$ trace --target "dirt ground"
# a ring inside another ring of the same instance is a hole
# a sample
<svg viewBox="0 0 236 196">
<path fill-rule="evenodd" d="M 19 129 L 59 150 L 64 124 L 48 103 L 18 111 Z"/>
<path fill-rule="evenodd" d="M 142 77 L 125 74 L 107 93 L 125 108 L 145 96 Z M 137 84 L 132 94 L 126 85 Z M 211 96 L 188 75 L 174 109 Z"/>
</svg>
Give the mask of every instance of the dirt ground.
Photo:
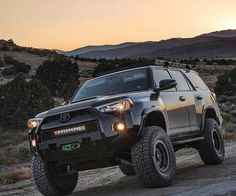
<svg viewBox="0 0 236 196">
<path fill-rule="evenodd" d="M 86 195 L 90 196 L 107 195 L 123 196 L 132 195 L 162 195 L 189 196 L 187 195 L 195 196 L 202 195 L 200 196 L 213 195 L 236 195 L 236 141 L 228 141 L 226 144 L 226 158 L 223 164 L 215 166 L 204 166 L 196 150 L 190 149 L 184 149 L 176 153 L 177 159 L 177 168 L 175 180 L 170 187 L 160 188 L 145 188 L 136 176 L 127 177 L 122 174 L 117 167 L 112 167 L 81 172 L 79 174 L 79 178 L 77 186 L 73 194 L 71 195 Z M 0 188 L 0 195 L 40 195 L 36 189 L 32 180 L 26 180 L 14 184 L 2 186 Z"/>
</svg>

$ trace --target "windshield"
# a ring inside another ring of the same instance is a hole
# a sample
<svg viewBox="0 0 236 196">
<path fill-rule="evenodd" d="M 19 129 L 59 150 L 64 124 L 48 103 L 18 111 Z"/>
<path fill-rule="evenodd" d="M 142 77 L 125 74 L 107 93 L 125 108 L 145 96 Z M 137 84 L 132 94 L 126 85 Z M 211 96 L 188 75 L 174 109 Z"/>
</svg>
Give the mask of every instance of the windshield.
<svg viewBox="0 0 236 196">
<path fill-rule="evenodd" d="M 122 93 L 135 91 L 139 91 L 146 90 L 148 87 L 148 79 L 147 68 L 142 68 L 144 69 L 140 69 L 122 72 L 117 73 L 106 76 L 91 80 L 89 80 L 83 84 L 79 90 L 78 90 L 73 99 L 72 102 L 89 99 L 89 98 L 93 98 L 99 96 L 103 96 Z"/>
</svg>

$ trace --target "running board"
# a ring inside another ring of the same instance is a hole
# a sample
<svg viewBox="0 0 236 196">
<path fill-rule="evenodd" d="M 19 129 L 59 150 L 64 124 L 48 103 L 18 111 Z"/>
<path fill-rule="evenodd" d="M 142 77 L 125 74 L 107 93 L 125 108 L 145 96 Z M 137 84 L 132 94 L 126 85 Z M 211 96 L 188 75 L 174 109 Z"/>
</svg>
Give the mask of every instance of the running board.
<svg viewBox="0 0 236 196">
<path fill-rule="evenodd" d="M 193 138 L 182 140 L 172 142 L 173 145 L 177 145 L 189 143 L 197 141 L 204 140 L 205 139 L 202 135 L 202 137 Z"/>
</svg>

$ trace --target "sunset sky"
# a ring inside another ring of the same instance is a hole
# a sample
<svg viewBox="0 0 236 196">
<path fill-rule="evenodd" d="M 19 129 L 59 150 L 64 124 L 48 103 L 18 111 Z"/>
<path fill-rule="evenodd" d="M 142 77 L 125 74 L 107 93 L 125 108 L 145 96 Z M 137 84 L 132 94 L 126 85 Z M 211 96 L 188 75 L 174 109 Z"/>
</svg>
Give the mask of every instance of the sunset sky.
<svg viewBox="0 0 236 196">
<path fill-rule="evenodd" d="M 236 29 L 236 0 L 145 0 L 48 0 L 0 0 L 0 39 L 12 39 L 19 45 L 43 48 L 69 50 L 88 45 L 113 44 L 129 41 L 146 41 L 151 40 L 155 41 L 175 37 L 191 37 L 200 34 L 213 31 L 227 29 Z"/>
</svg>

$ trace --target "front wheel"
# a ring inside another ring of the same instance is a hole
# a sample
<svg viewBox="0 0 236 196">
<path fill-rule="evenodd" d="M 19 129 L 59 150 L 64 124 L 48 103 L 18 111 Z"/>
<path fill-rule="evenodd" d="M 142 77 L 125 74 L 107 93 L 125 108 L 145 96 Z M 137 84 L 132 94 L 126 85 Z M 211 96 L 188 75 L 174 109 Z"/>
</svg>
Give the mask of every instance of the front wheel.
<svg viewBox="0 0 236 196">
<path fill-rule="evenodd" d="M 175 173 L 176 165 L 175 155 L 172 144 L 169 138 L 164 130 L 160 127 L 154 126 L 147 127 L 143 130 L 143 134 L 141 137 L 132 148 L 131 154 L 132 156 L 132 161 L 135 172 L 141 181 L 148 187 L 161 187 L 170 185 L 173 179 Z"/>
<path fill-rule="evenodd" d="M 73 192 L 73 191 L 76 186 L 78 178 L 78 173 L 66 174 L 56 174 L 53 167 L 50 166 L 50 164 L 46 164 L 39 158 L 33 155 L 32 160 L 32 170 L 33 178 L 40 193 L 44 195 L 67 195 Z"/>
<path fill-rule="evenodd" d="M 225 153 L 224 141 L 221 134 L 219 126 L 215 120 L 210 118 L 208 120 L 207 118 L 205 122 L 204 133 L 205 139 L 198 144 L 198 150 L 201 158 L 203 162 L 207 165 L 214 165 L 222 163 L 224 159 Z"/>
</svg>

